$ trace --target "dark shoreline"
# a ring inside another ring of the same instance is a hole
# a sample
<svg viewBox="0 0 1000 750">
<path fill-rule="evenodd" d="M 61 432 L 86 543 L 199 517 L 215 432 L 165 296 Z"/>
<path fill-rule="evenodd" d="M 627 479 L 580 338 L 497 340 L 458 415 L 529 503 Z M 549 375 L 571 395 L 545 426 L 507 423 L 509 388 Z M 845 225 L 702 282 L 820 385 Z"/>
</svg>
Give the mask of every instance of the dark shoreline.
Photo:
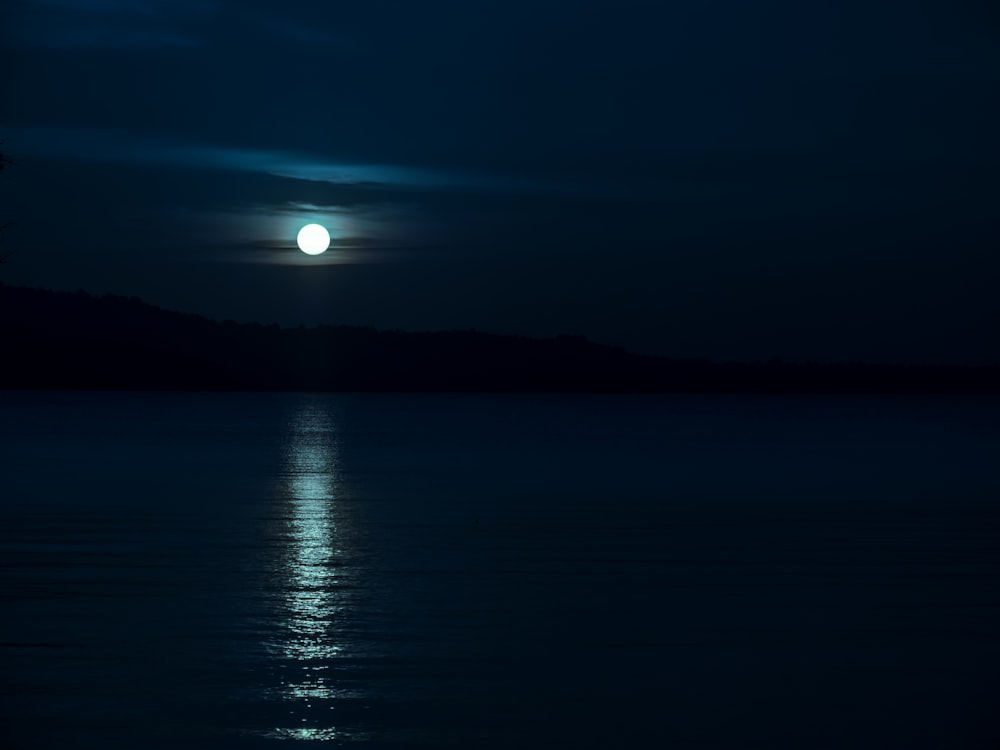
<svg viewBox="0 0 1000 750">
<path fill-rule="evenodd" d="M 465 331 L 415 333 L 349 326 L 294 328 L 248 323 L 222 322 L 154 307 L 133 297 L 39 290 L 0 284 L 0 388 L 40 390 L 232 391 L 292 391 L 508 393 L 957 394 L 1000 393 L 1000 367 L 791 363 L 786 362 L 730 363 L 645 356 L 571 336 L 540 339 Z"/>
</svg>

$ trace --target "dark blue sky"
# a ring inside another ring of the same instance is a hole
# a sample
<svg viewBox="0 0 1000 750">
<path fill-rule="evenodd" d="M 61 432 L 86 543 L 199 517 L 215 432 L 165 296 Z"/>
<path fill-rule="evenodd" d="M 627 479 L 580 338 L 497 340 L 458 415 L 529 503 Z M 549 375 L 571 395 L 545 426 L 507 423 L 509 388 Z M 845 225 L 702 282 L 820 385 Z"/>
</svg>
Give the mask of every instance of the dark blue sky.
<svg viewBox="0 0 1000 750">
<path fill-rule="evenodd" d="M 293 323 L 340 322 L 412 329 L 469 328 L 536 335 L 576 333 L 641 351 L 688 357 L 999 363 L 1000 277 L 1000 21 L 987 2 L 844 1 L 556 2 L 552 0 L 381 2 L 218 0 L 15 0 L 0 11 L 3 45 L 0 136 L 17 163 L 0 180 L 0 220 L 16 222 L 0 239 L 14 253 L 0 279 L 39 286 L 132 294 L 164 306 L 226 318 Z M 330 227 L 335 248 L 313 260 L 294 250 L 295 231 L 313 220 Z"/>
</svg>

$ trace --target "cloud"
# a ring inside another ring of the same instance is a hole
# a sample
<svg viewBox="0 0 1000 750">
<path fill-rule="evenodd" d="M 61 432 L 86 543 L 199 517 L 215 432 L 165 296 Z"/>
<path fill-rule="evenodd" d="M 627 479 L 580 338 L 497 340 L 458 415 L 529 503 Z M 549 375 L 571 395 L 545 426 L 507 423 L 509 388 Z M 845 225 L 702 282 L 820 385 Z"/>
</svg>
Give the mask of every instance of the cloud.
<svg viewBox="0 0 1000 750">
<path fill-rule="evenodd" d="M 150 29 L 119 29 L 92 27 L 91 28 L 59 29 L 33 32 L 29 30 L 23 40 L 34 46 L 45 48 L 76 48 L 144 50 L 170 48 L 182 48 L 198 46 L 199 42 L 195 37 L 179 32 Z"/>
<path fill-rule="evenodd" d="M 244 16 L 250 24 L 270 35 L 277 34 L 297 43 L 312 45 L 329 46 L 356 51 L 356 46 L 346 37 L 318 23 L 307 23 L 287 16 L 248 7 L 241 7 L 236 12 Z"/>
<path fill-rule="evenodd" d="M 15 29 L 14 42 L 26 47 L 138 51 L 199 46 L 200 38 L 191 27 L 191 21 L 205 18 L 215 12 L 217 5 L 205 0 L 32 0 L 24 7 L 20 23 Z"/>
<path fill-rule="evenodd" d="M 134 15 L 207 15 L 217 10 L 217 3 L 206 0 L 31 0 L 32 4 L 74 11 L 80 11 L 90 13 Z"/>
<path fill-rule="evenodd" d="M 48 48 L 89 48 L 139 50 L 146 48 L 193 46 L 219 39 L 220 32 L 240 28 L 245 38 L 260 36 L 284 39 L 299 45 L 321 46 L 357 50 L 348 38 L 333 30 L 323 20 L 295 18 L 284 9 L 278 12 L 241 3 L 224 4 L 207 0 L 28 0 L 17 36 L 22 45 Z M 192 22 L 197 22 L 197 28 L 192 29 Z"/>
<path fill-rule="evenodd" d="M 25 164 L 30 164 L 37 179 L 63 185 L 88 185 L 86 199 L 73 196 L 75 190 L 53 197 L 47 189 L 44 194 L 57 214 L 105 215 L 102 232 L 85 241 L 96 246 L 126 247 L 136 239 L 134 227 L 117 228 L 120 215 L 143 215 L 143 245 L 170 247 L 193 245 L 216 247 L 214 260 L 238 263 L 301 263 L 294 246 L 294 236 L 303 223 L 318 222 L 331 229 L 337 257 L 313 263 L 373 263 L 423 248 L 441 233 L 434 220 L 440 212 L 432 207 L 441 201 L 465 200 L 473 181 L 468 176 L 392 165 L 341 164 L 331 160 L 273 150 L 203 146 L 172 139 L 99 128 L 18 128 L 10 130 L 7 140 Z M 448 211 L 450 224 L 456 222 L 454 212 Z M 119 192 L 122 185 L 128 186 L 125 196 Z M 129 204 L 125 211 L 116 201 Z"/>
<path fill-rule="evenodd" d="M 12 127 L 7 130 L 8 137 L 20 153 L 31 153 L 55 158 L 123 164 L 140 164 L 250 172 L 288 179 L 353 188 L 389 188 L 401 190 L 420 190 L 515 189 L 532 187 L 533 182 L 456 170 L 423 168 L 399 165 L 348 163 L 324 157 L 286 151 L 194 144 L 172 139 L 101 128 Z"/>
<path fill-rule="evenodd" d="M 183 228 L 182 236 L 195 237 L 202 250 L 188 259 L 221 263 L 288 265 L 333 265 L 381 263 L 399 259 L 401 255 L 423 248 L 405 212 L 386 205 L 376 208 L 352 208 L 321 206 L 288 201 L 275 203 L 262 202 L 227 208 L 170 209 L 159 220 L 165 224 Z M 296 233 L 305 223 L 322 223 L 331 233 L 331 253 L 309 257 L 299 252 L 295 241 Z M 167 244 L 181 245 L 175 238 Z"/>
</svg>

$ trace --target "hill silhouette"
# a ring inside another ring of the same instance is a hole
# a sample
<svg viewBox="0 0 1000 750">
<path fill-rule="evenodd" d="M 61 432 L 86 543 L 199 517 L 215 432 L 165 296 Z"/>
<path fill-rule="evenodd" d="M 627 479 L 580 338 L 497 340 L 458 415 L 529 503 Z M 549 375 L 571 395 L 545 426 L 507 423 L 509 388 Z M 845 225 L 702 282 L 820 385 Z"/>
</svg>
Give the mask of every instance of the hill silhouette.
<svg viewBox="0 0 1000 750">
<path fill-rule="evenodd" d="M 1000 367 L 902 366 L 860 364 L 724 363 L 645 356 L 571 336 L 539 339 L 464 331 L 418 333 L 349 326 L 298 328 L 214 320 L 155 307 L 133 297 L 39 290 L 0 284 L 0 388 L 26 389 L 427 391 L 439 392 L 538 392 L 925 393 L 1000 392 Z"/>
</svg>

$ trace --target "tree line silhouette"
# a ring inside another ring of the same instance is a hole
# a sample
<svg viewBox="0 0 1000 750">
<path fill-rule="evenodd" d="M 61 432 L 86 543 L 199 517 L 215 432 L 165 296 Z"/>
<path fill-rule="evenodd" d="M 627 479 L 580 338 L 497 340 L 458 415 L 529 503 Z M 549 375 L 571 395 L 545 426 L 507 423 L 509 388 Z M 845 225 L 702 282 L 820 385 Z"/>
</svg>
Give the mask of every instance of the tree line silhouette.
<svg viewBox="0 0 1000 750">
<path fill-rule="evenodd" d="M 541 339 L 490 334 L 469 330 L 417 333 L 351 326 L 287 327 L 213 320 L 154 307 L 134 297 L 39 290 L 0 284 L 0 350 L 5 364 L 0 369 L 0 387 L 28 389 L 275 390 L 486 392 L 755 393 L 994 393 L 1000 391 L 1000 367 L 917 366 L 767 362 L 753 363 L 720 363 L 639 355 L 572 335 Z"/>
</svg>

